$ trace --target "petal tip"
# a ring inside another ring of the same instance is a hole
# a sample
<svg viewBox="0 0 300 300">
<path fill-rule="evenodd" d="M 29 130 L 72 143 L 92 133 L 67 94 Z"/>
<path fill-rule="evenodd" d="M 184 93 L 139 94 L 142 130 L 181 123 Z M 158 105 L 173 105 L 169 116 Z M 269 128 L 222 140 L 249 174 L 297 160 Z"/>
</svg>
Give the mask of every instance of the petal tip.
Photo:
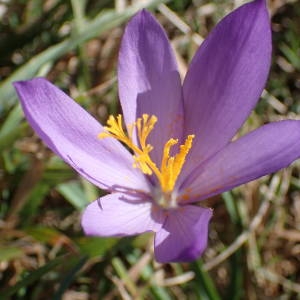
<svg viewBox="0 0 300 300">
<path fill-rule="evenodd" d="M 46 78 L 42 77 L 36 77 L 31 79 L 25 80 L 16 81 L 12 83 L 15 89 L 18 91 L 22 89 L 27 88 L 34 87 L 34 85 L 47 84 L 49 84 L 49 82 Z"/>
<path fill-rule="evenodd" d="M 12 84 L 16 90 L 20 89 L 27 86 L 28 84 L 28 82 L 29 84 L 31 80 L 19 80 L 21 81 L 16 81 L 12 83 Z"/>
<path fill-rule="evenodd" d="M 146 26 L 146 28 L 151 28 L 158 25 L 160 26 L 159 24 L 151 12 L 144 8 L 144 9 L 141 10 L 136 14 L 131 19 L 128 23 L 127 28 L 129 25 L 129 29 L 132 26 L 136 26 L 139 28 L 144 28 L 142 27 Z"/>
</svg>

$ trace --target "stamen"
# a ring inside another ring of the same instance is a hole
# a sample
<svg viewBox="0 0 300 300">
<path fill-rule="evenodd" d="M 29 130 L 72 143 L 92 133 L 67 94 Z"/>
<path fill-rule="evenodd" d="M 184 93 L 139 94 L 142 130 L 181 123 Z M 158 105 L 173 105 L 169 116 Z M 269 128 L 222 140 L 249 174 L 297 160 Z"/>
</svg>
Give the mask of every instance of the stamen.
<svg viewBox="0 0 300 300">
<path fill-rule="evenodd" d="M 192 146 L 192 142 L 195 135 L 189 135 L 186 139 L 184 144 L 180 146 L 180 152 L 174 156 L 170 156 L 170 148 L 174 145 L 178 143 L 179 140 L 171 139 L 165 144 L 162 161 L 161 167 L 162 177 L 161 185 L 163 191 L 167 192 L 171 192 L 175 185 L 177 179 L 180 173 L 185 162 L 186 157 L 188 153 Z"/>
<path fill-rule="evenodd" d="M 126 145 L 135 153 L 134 157 L 135 163 L 134 161 L 133 167 L 140 168 L 143 173 L 149 175 L 155 174 L 160 182 L 161 178 L 161 174 L 155 163 L 151 159 L 149 155 L 153 148 L 152 146 L 146 143 L 147 138 L 150 133 L 153 129 L 156 122 L 157 122 L 157 118 L 154 116 L 149 117 L 147 114 L 143 114 L 143 118 L 138 118 L 136 122 L 133 124 L 128 125 L 128 135 L 125 134 L 122 125 L 122 115 L 117 115 L 117 121 L 114 116 L 110 116 L 107 122 L 108 126 L 103 127 L 107 132 L 101 132 L 98 136 L 100 139 L 110 137 L 114 138 L 120 141 Z M 140 144 L 140 147 L 133 142 L 132 137 L 134 127 L 138 128 L 137 129 L 138 140 Z"/>
<path fill-rule="evenodd" d="M 127 126 L 127 135 L 124 131 L 122 125 L 122 118 L 121 114 L 116 117 L 110 116 L 107 122 L 107 126 L 103 127 L 106 131 L 100 133 L 97 137 L 102 138 L 112 137 L 120 141 L 129 147 L 134 153 L 133 157 L 134 159 L 133 168 L 139 168 L 145 175 L 151 175 L 154 173 L 157 177 L 160 183 L 162 191 L 166 194 L 170 194 L 174 188 L 177 179 L 181 171 L 188 153 L 192 146 L 194 135 L 188 135 L 183 145 L 180 145 L 179 153 L 174 156 L 170 156 L 170 152 L 171 148 L 178 143 L 178 139 L 169 139 L 165 145 L 163 151 L 163 155 L 160 170 L 152 160 L 149 154 L 153 149 L 153 145 L 147 144 L 147 139 L 157 121 L 157 117 L 153 115 L 143 114 L 142 118 L 138 118 L 136 122 Z M 139 146 L 135 144 L 132 137 L 134 128 L 136 127 Z"/>
</svg>

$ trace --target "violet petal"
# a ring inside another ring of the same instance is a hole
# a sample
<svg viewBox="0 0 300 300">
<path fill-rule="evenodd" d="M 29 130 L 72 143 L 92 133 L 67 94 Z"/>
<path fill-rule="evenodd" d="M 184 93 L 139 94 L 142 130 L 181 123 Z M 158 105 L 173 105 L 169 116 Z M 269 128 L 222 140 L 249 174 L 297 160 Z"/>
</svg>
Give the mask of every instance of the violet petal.
<svg viewBox="0 0 300 300">
<path fill-rule="evenodd" d="M 183 119 L 183 110 L 182 91 L 180 78 L 174 56 L 165 32 L 152 15 L 145 10 L 143 10 L 130 20 L 127 26 L 123 37 L 119 56 L 118 77 L 120 99 L 126 124 L 131 124 L 144 113 L 157 116 L 158 121 L 148 140 L 150 144 L 155 146 L 151 154 L 155 162 L 160 165 L 164 145 L 169 138 L 181 138 Z"/>
<path fill-rule="evenodd" d="M 300 121 L 286 120 L 265 125 L 231 143 L 204 164 L 188 178 L 181 188 L 181 192 L 184 196 L 187 202 L 197 201 L 231 189 L 237 186 L 278 170 L 287 166 L 300 157 Z"/>
<path fill-rule="evenodd" d="M 270 24 L 267 9 L 264 0 L 257 0 L 242 6 L 227 16 L 219 23 L 200 47 L 192 61 L 183 85 L 185 112 L 185 135 L 195 133 L 196 137 L 185 167 L 185 172 L 189 171 L 196 164 L 203 161 L 225 146 L 244 122 L 257 102 L 263 90 L 269 71 L 271 55 L 271 37 Z"/>
<path fill-rule="evenodd" d="M 153 209 L 153 205 L 150 201 L 140 200 L 137 196 L 119 193 L 114 193 L 105 196 L 89 204 L 85 210 L 82 217 L 82 227 L 87 235 L 98 236 L 122 236 L 139 234 L 148 231 L 158 231 L 161 227 L 164 220 L 164 215 L 160 209 Z"/>
<path fill-rule="evenodd" d="M 147 191 L 149 190 L 147 182 L 142 173 L 132 167 L 133 159 L 130 153 L 117 141 L 109 138 L 101 140 L 97 137 L 100 132 L 103 131 L 103 127 L 90 115 L 74 101 L 59 89 L 43 78 L 38 78 L 27 81 L 13 83 L 18 93 L 26 118 L 36 132 L 52 151 L 53 151 L 69 164 L 81 175 L 94 184 L 102 188 L 109 189 L 139 189 Z"/>
<path fill-rule="evenodd" d="M 208 227 L 209 221 L 212 215 L 212 209 L 204 208 L 198 206 L 186 205 L 188 206 L 181 207 L 177 209 L 168 211 L 167 218 L 162 228 L 155 234 L 155 254 L 156 260 L 162 263 L 191 261 L 199 257 L 206 248 L 208 236 Z"/>
</svg>

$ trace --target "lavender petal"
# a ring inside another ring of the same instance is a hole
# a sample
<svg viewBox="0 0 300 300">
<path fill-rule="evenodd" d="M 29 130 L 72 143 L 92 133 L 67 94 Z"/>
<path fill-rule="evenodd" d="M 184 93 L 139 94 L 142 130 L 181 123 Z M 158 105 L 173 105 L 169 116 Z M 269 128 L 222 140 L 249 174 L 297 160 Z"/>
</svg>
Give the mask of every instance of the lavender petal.
<svg viewBox="0 0 300 300">
<path fill-rule="evenodd" d="M 103 127 L 90 115 L 75 102 L 59 89 L 43 78 L 36 78 L 31 80 L 13 83 L 18 93 L 26 118 L 35 131 L 51 150 L 57 154 L 80 174 L 95 185 L 105 189 L 138 189 L 148 191 L 149 189 L 147 181 L 140 171 L 132 168 L 133 159 L 129 152 L 116 140 L 109 138 L 101 140 L 97 137 L 100 132 L 103 131 Z"/>
<path fill-rule="evenodd" d="M 207 246 L 208 232 L 208 226 L 212 213 L 211 209 L 188 205 L 187 206 L 181 207 L 175 210 L 170 210 L 168 213 L 167 218 L 162 228 L 156 233 L 155 240 L 155 254 L 156 260 L 162 263 L 173 262 L 181 262 L 192 261 L 201 255 Z"/>
<path fill-rule="evenodd" d="M 131 124 L 144 113 L 158 117 L 158 122 L 149 137 L 149 143 L 155 146 L 151 154 L 155 163 L 160 164 L 164 145 L 169 138 L 180 138 L 181 136 L 183 121 L 183 104 L 181 83 L 175 59 L 170 44 L 164 31 L 151 14 L 144 9 L 134 17 L 127 25 L 122 41 L 119 57 L 118 75 L 120 99 L 126 123 Z"/>
<path fill-rule="evenodd" d="M 164 216 L 160 209 L 156 210 L 152 209 L 152 204 L 151 202 L 139 199 L 137 196 L 119 193 L 114 193 L 105 196 L 89 204 L 85 210 L 82 217 L 82 227 L 87 235 L 96 236 L 121 236 L 134 235 L 150 231 L 158 231 L 164 221 Z"/>
<path fill-rule="evenodd" d="M 253 109 L 261 94 L 267 78 L 270 65 L 271 53 L 271 36 L 270 23 L 266 6 L 264 0 L 256 0 L 240 7 L 224 18 L 216 27 L 201 46 L 192 61 L 183 85 L 185 109 L 185 134 L 194 133 L 196 136 L 193 147 L 189 155 L 190 159 L 186 164 L 184 173 L 209 157 L 221 149 L 229 142 Z"/>
<path fill-rule="evenodd" d="M 228 145 L 187 178 L 181 188 L 181 193 L 184 195 L 182 203 L 186 203 L 200 200 L 218 194 L 265 175 L 275 172 L 280 169 L 286 167 L 300 157 L 300 121 L 286 120 L 265 125 L 233 142 Z"/>
</svg>

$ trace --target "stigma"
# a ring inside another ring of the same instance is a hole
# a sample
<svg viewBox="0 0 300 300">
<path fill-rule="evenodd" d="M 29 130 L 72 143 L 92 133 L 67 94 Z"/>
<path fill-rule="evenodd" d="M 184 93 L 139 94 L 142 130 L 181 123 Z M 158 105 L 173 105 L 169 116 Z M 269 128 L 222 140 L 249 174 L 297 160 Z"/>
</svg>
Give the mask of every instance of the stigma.
<svg viewBox="0 0 300 300">
<path fill-rule="evenodd" d="M 128 125 L 125 133 L 122 123 L 123 123 L 121 114 L 116 117 L 110 115 L 104 130 L 106 130 L 102 132 L 97 136 L 101 139 L 110 137 L 118 140 L 124 144 L 133 151 L 133 156 L 134 160 L 133 167 L 141 170 L 144 174 L 149 175 L 155 174 L 160 184 L 162 193 L 166 195 L 171 194 L 185 162 L 187 155 L 192 147 L 193 140 L 196 135 L 188 135 L 182 145 L 180 145 L 178 153 L 174 155 L 170 155 L 171 148 L 178 143 L 178 139 L 171 138 L 164 144 L 162 159 L 160 167 L 157 166 L 150 157 L 150 153 L 153 149 L 154 146 L 147 143 L 148 136 L 152 132 L 157 121 L 157 117 L 153 115 L 144 114 L 132 124 Z M 133 133 L 136 129 L 137 142 L 133 142 Z"/>
</svg>

